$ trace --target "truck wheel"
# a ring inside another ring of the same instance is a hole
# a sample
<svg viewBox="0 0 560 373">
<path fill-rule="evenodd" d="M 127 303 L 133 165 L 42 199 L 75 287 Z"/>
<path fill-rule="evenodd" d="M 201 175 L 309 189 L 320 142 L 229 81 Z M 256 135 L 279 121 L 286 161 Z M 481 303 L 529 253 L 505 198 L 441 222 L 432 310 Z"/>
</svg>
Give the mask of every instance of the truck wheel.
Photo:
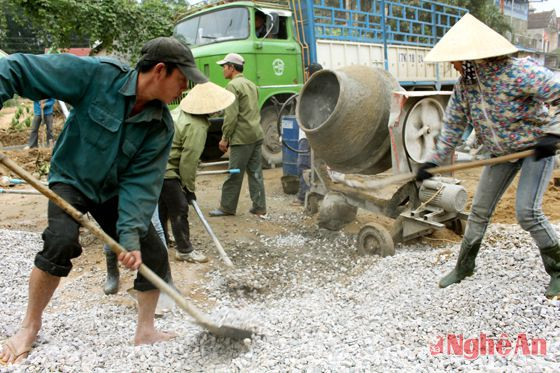
<svg viewBox="0 0 560 373">
<path fill-rule="evenodd" d="M 279 139 L 279 136 L 277 128 L 277 112 L 273 106 L 266 106 L 261 109 L 261 124 L 264 134 L 264 138 L 262 148 L 263 168 L 273 168 L 282 164 L 282 145 Z"/>
<path fill-rule="evenodd" d="M 219 148 L 219 143 L 221 139 L 221 132 L 219 133 L 212 132 L 208 132 L 203 152 L 201 155 L 201 160 L 206 161 L 211 161 L 220 159 L 224 154 Z"/>
</svg>

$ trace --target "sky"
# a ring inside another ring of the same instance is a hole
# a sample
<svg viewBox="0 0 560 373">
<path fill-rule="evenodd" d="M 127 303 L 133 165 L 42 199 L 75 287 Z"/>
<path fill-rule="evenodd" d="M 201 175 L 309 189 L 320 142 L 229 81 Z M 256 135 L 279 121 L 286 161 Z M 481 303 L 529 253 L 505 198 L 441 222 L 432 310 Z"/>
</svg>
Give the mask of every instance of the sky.
<svg viewBox="0 0 560 373">
<path fill-rule="evenodd" d="M 536 8 L 537 12 L 548 11 L 555 9 L 557 18 L 558 17 L 560 17 L 560 0 L 547 0 L 539 2 L 530 1 L 530 6 Z"/>
</svg>

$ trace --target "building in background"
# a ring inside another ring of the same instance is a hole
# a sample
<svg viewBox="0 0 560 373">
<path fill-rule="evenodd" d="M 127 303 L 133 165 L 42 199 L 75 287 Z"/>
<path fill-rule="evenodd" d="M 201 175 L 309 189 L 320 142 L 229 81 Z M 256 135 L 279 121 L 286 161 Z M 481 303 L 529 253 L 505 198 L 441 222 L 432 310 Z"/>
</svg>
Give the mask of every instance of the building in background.
<svg viewBox="0 0 560 373">
<path fill-rule="evenodd" d="M 532 38 L 533 42 L 532 47 L 537 49 L 546 53 L 550 52 L 556 49 L 558 45 L 558 23 L 555 10 L 530 14 L 528 20 L 528 35 Z"/>
<path fill-rule="evenodd" d="M 527 31 L 529 11 L 529 4 L 528 0 L 494 0 L 495 5 L 509 22 L 512 28 L 511 41 L 516 45 L 524 45 L 527 37 Z"/>
<path fill-rule="evenodd" d="M 537 12 L 532 8 L 529 0 L 494 0 L 495 5 L 510 23 L 513 32 L 509 36 L 511 40 L 520 50 L 519 56 L 531 56 L 546 66 L 552 69 L 559 69 L 559 41 L 560 23 L 555 10 Z"/>
<path fill-rule="evenodd" d="M 536 13 L 530 13 L 528 19 L 528 28 L 527 33 L 532 40 L 532 47 L 541 53 L 541 62 L 545 65 L 552 68 L 557 68 L 559 67 L 558 63 L 559 57 L 557 53 L 558 50 L 559 30 L 560 29 L 558 19 L 555 10 Z"/>
</svg>

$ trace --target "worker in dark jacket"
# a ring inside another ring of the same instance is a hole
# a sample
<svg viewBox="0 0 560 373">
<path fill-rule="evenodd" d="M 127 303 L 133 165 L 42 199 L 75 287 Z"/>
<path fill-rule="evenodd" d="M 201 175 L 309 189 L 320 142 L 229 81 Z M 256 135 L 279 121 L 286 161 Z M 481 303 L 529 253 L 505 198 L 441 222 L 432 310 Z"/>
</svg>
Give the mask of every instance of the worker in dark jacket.
<svg viewBox="0 0 560 373">
<path fill-rule="evenodd" d="M 54 148 L 49 177 L 49 187 L 82 213 L 89 212 L 106 232 L 128 250 L 117 258 L 125 267 L 136 270 L 143 262 L 163 279 L 169 276 L 169 265 L 166 250 L 150 222 L 160 191 L 173 134 L 173 123 L 166 104 L 178 97 L 187 87 L 187 78 L 197 83 L 207 80 L 196 68 L 190 50 L 173 38 L 158 38 L 148 42 L 142 49 L 142 56 L 135 71 L 114 60 L 89 57 L 81 58 L 66 54 L 40 56 L 21 54 L 14 54 L 0 61 L 0 106 L 15 94 L 36 100 L 52 97 L 71 104 L 73 109 Z M 27 356 L 41 327 L 42 315 L 62 277 L 67 276 L 72 267 L 71 260 L 82 253 L 79 241 L 79 224 L 54 203 L 48 202 L 48 226 L 43 234 L 44 247 L 36 256 L 29 283 L 29 303 L 20 329 L 4 343 L 0 358 L 3 363 L 17 363 Z M 173 335 L 156 330 L 154 326 L 154 314 L 159 292 L 146 278 L 138 274 L 133 285 L 139 292 L 138 322 L 134 339 L 135 344 L 149 344 L 170 339 Z"/>
</svg>

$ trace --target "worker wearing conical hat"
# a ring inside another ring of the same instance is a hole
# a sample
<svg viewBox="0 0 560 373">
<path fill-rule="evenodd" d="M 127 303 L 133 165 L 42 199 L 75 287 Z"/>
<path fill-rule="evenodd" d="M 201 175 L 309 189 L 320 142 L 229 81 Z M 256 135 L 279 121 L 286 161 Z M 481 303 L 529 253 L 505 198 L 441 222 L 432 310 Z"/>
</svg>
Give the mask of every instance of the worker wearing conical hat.
<svg viewBox="0 0 560 373">
<path fill-rule="evenodd" d="M 210 124 L 208 120 L 208 115 L 225 109 L 235 101 L 235 95 L 211 82 L 196 85 L 181 102 L 179 107 L 171 112 L 175 125 L 175 131 L 171 150 L 166 169 L 165 177 L 159 202 L 159 212 L 167 243 L 169 241 L 166 221 L 170 220 L 176 246 L 176 259 L 194 262 L 207 262 L 206 256 L 194 248 L 190 240 L 190 234 L 188 218 L 188 205 L 191 200 L 196 200 L 195 189 L 195 180 L 197 167 L 206 142 L 207 134 Z"/>
<path fill-rule="evenodd" d="M 555 161 L 556 143 L 560 142 L 560 117 L 550 118 L 546 103 L 560 98 L 560 80 L 550 71 L 529 58 L 514 58 L 510 55 L 518 50 L 503 37 L 471 15 L 466 13 L 444 36 L 425 57 L 426 62 L 451 62 L 460 75 L 446 109 L 443 128 L 439 136 L 431 161 L 421 166 L 417 173 L 417 179 L 422 180 L 432 176 L 426 169 L 446 162 L 459 142 L 466 127 L 472 124 L 479 142 L 491 156 L 499 156 L 533 148 L 536 156 L 485 167 L 482 172 L 455 268 L 439 282 L 440 287 L 447 287 L 473 274 L 477 255 L 489 221 L 499 200 L 516 175 L 520 172 L 516 201 L 516 217 L 521 227 L 530 233 L 539 248 L 545 268 L 551 279 L 546 292 L 546 297 L 552 297 L 560 294 L 560 248 L 557 235 L 541 210 L 542 198 L 551 177 Z"/>
</svg>

